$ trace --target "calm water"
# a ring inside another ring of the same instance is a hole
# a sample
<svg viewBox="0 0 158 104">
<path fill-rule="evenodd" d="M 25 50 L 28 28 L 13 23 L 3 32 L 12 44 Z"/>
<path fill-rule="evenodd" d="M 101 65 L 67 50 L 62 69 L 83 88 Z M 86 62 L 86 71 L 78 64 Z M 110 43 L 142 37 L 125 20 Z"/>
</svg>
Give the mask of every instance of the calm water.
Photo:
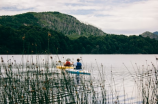
<svg viewBox="0 0 158 104">
<path fill-rule="evenodd" d="M 23 64 L 21 63 L 25 63 L 28 61 L 36 63 L 37 62 L 44 63 L 49 62 L 47 63 L 51 63 L 50 57 L 52 56 L 54 64 L 55 62 L 55 65 L 57 61 L 60 60 L 64 63 L 67 58 L 71 58 L 71 62 L 76 62 L 76 58 L 80 58 L 83 65 L 84 69 L 89 71 L 90 73 L 91 71 L 91 76 L 95 82 L 96 86 L 105 83 L 105 87 L 107 91 L 107 97 L 110 101 L 114 103 L 118 97 L 120 103 L 124 103 L 129 104 L 133 103 L 136 104 L 141 104 L 141 93 L 139 89 L 140 85 L 134 81 L 139 81 L 139 77 L 137 76 L 141 76 L 144 73 L 149 71 L 147 70 L 153 70 L 152 65 L 153 64 L 157 69 L 158 67 L 157 61 L 156 59 L 158 55 L 93 55 L 89 54 L 83 55 L 79 54 L 75 54 L 75 55 L 26 55 L 0 55 L 0 57 L 3 57 L 4 61 L 10 63 L 15 62 L 16 59 L 16 63 Z M 100 88 L 95 90 L 99 93 Z"/>
</svg>

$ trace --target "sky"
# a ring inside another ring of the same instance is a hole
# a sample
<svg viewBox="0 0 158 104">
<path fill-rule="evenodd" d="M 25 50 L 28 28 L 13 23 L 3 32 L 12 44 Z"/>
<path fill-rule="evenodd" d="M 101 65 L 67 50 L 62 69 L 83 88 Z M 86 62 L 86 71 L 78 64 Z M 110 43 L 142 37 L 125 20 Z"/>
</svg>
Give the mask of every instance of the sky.
<svg viewBox="0 0 158 104">
<path fill-rule="evenodd" d="M 144 32 L 148 31 L 153 32 L 158 31 L 158 0 L 0 0 L 0 16 L 7 15 L 14 15 L 29 12 L 39 12 L 56 11 L 73 16 L 83 23 L 90 24 L 100 29 L 106 33 L 112 34 L 137 35 L 141 34 Z"/>
</svg>

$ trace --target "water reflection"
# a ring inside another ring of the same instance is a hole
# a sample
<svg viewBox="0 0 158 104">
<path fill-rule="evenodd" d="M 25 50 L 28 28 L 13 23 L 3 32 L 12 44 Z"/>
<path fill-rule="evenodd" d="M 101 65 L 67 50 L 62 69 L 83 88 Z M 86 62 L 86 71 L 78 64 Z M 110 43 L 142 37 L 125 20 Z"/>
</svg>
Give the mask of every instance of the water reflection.
<svg viewBox="0 0 158 104">
<path fill-rule="evenodd" d="M 77 86 L 80 82 L 80 74 L 76 74 L 76 78 Z"/>
</svg>

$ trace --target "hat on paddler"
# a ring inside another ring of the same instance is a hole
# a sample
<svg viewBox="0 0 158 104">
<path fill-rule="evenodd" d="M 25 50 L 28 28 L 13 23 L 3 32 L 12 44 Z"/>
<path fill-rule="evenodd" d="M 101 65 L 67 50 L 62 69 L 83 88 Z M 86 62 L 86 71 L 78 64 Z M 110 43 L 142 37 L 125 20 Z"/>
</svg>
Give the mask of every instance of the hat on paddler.
<svg viewBox="0 0 158 104">
<path fill-rule="evenodd" d="M 72 59 L 68 58 L 67 57 L 66 61 L 70 61 Z"/>
</svg>

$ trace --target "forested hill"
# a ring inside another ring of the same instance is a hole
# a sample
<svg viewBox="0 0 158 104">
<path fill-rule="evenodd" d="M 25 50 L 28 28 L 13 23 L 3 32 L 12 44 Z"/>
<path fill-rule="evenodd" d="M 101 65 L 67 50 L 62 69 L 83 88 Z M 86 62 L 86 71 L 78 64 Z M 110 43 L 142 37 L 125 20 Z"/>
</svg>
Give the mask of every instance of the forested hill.
<svg viewBox="0 0 158 104">
<path fill-rule="evenodd" d="M 157 36 L 158 32 L 150 33 L 152 32 L 147 31 L 141 34 L 140 35 L 144 37 L 149 37 L 149 38 L 158 40 L 158 34 Z"/>
<path fill-rule="evenodd" d="M 68 37 L 61 33 L 56 31 L 45 28 L 43 28 L 36 26 L 22 26 L 17 29 L 9 27 L 1 26 L 0 27 L 0 54 L 44 54 L 48 53 L 55 54 L 158 54 L 158 41 L 154 39 L 150 39 L 149 37 L 136 36 L 114 35 L 108 35 L 99 36 L 91 35 L 88 37 L 82 36 L 74 40 L 70 40 Z"/>
<path fill-rule="evenodd" d="M 101 30 L 96 27 L 82 23 L 74 17 L 69 15 L 64 14 L 57 12 L 45 12 L 37 13 L 33 12 L 29 12 L 27 13 L 11 16 L 0 16 L 0 25 L 3 26 L 7 26 L 12 28 L 17 29 L 21 26 L 38 26 L 42 28 L 52 29 L 53 30 L 63 33 L 65 35 L 71 35 L 69 34 L 78 35 L 104 35 L 105 33 Z"/>
</svg>

